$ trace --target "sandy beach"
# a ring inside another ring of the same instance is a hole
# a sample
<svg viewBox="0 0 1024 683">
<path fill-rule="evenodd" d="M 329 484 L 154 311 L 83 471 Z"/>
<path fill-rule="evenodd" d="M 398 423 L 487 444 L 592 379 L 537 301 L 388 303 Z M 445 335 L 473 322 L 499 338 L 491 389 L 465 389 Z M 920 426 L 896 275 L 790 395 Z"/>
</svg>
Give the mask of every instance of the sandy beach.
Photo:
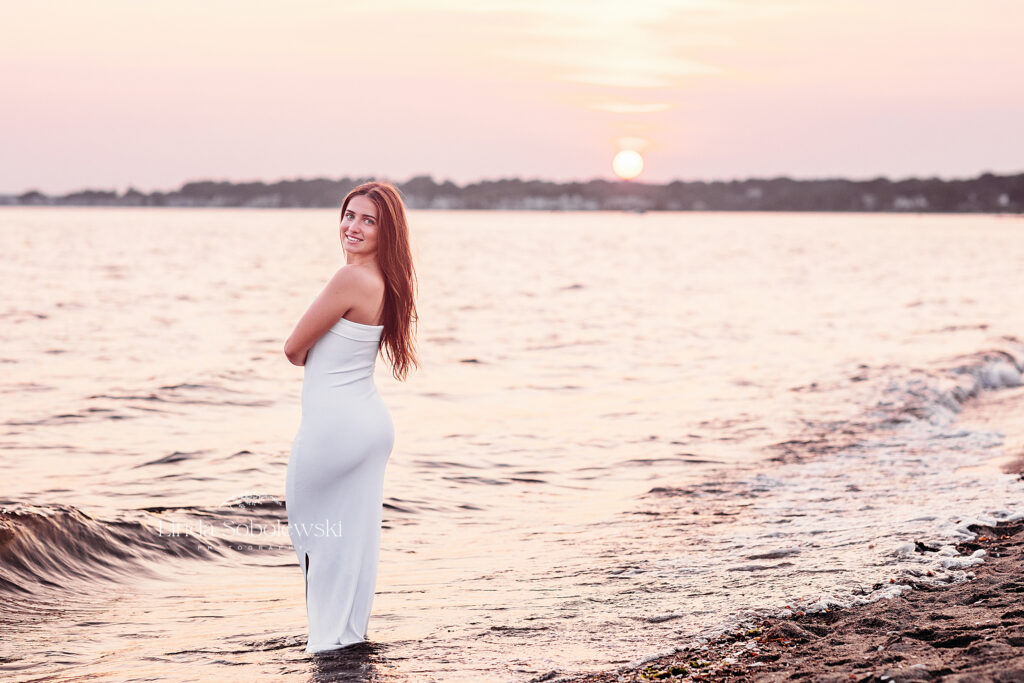
<svg viewBox="0 0 1024 683">
<path fill-rule="evenodd" d="M 753 629 L 722 635 L 705 643 L 619 670 L 559 680 L 593 682 L 671 680 L 720 681 L 931 681 L 1024 681 L 1024 519 L 970 527 L 976 538 L 956 544 L 957 553 L 966 557 L 983 550 L 985 561 L 972 567 L 967 581 L 945 586 L 911 582 L 912 589 L 898 596 L 850 608 L 761 620 Z M 1024 387 L 984 393 L 966 404 L 957 422 L 971 428 L 999 428 L 1006 436 L 1003 455 L 977 467 L 996 467 L 1024 482 Z M 919 554 L 938 550 L 918 542 Z"/>
</svg>

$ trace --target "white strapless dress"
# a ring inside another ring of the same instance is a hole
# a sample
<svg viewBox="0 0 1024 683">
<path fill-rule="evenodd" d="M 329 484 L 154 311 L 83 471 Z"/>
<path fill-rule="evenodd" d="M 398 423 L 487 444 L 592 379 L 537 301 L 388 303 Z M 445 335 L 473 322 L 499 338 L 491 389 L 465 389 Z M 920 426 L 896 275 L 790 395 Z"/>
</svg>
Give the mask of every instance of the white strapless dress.
<svg viewBox="0 0 1024 683">
<path fill-rule="evenodd" d="M 300 426 L 292 445 L 286 478 L 286 505 L 290 537 L 304 575 L 308 634 L 306 653 L 324 652 L 365 641 L 375 592 L 381 533 L 384 471 L 394 443 L 393 422 L 374 382 L 374 372 L 383 326 L 369 326 L 342 318 L 309 349 L 304 368 Z"/>
</svg>

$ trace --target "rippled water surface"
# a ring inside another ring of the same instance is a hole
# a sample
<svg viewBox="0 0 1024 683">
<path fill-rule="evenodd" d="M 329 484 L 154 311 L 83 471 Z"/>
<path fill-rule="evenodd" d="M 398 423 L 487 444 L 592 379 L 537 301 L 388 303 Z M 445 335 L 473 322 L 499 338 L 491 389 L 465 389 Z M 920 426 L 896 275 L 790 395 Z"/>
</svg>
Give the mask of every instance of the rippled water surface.
<svg viewBox="0 0 1024 683">
<path fill-rule="evenodd" d="M 517 680 L 613 667 L 662 651 L 761 611 L 856 602 L 898 592 L 905 577 L 960 581 L 971 564 L 907 551 L 912 540 L 949 544 L 977 517 L 1004 517 L 1021 509 L 1022 483 L 993 464 L 1006 457 L 1006 426 L 960 420 L 979 392 L 1016 396 L 1024 360 L 1023 220 L 988 216 L 663 213 L 411 212 L 419 282 L 421 370 L 399 384 L 378 358 L 376 381 L 395 423 L 397 441 L 387 469 L 381 562 L 368 643 L 329 658 L 306 655 L 302 576 L 287 538 L 283 491 L 288 453 L 298 425 L 302 369 L 288 364 L 281 347 L 295 323 L 343 259 L 332 210 L 3 208 L 0 212 L 0 421 L 0 672 L 12 680 L 148 677 L 293 680 L 351 675 L 354 680 Z"/>
</svg>

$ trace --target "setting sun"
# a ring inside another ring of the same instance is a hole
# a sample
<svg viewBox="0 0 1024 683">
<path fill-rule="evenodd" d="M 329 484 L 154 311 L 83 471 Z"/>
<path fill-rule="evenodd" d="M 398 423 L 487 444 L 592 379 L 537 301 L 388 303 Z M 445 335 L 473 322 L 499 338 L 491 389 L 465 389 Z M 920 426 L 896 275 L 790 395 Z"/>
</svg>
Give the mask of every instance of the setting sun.
<svg viewBox="0 0 1024 683">
<path fill-rule="evenodd" d="M 644 164 L 642 156 L 638 152 L 631 150 L 624 150 L 617 153 L 613 160 L 612 165 L 614 171 L 620 178 L 628 180 L 636 177 L 642 172 Z"/>
</svg>

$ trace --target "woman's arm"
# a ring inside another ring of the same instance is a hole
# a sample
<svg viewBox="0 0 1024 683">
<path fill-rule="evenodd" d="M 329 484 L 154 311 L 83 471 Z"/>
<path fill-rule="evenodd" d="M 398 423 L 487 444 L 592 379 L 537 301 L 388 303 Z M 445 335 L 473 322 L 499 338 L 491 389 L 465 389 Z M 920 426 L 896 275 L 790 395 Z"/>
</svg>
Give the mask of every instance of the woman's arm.
<svg viewBox="0 0 1024 683">
<path fill-rule="evenodd" d="M 359 297 L 364 285 L 365 276 L 361 268 L 350 266 L 342 266 L 324 287 L 320 293 L 299 321 L 284 345 L 284 353 L 291 363 L 298 366 L 304 366 L 309 349 L 342 317 L 350 310 Z"/>
</svg>

